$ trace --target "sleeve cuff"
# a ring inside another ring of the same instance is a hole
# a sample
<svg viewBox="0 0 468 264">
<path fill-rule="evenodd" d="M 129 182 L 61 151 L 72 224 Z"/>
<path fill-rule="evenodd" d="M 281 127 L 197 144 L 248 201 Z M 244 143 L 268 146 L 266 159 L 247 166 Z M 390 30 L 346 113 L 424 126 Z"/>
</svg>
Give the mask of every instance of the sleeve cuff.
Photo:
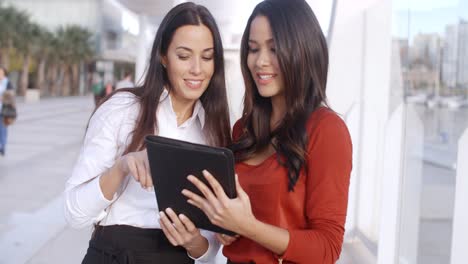
<svg viewBox="0 0 468 264">
<path fill-rule="evenodd" d="M 212 263 L 216 256 L 218 252 L 220 247 L 220 243 L 216 238 L 214 233 L 210 231 L 202 230 L 200 230 L 202 236 L 205 237 L 208 241 L 208 247 L 207 251 L 203 255 L 198 258 L 194 258 L 187 253 L 189 257 L 195 260 L 199 263 Z"/>
<path fill-rule="evenodd" d="M 287 230 L 289 233 L 289 240 L 288 245 L 285 251 L 282 255 L 276 255 L 275 253 L 275 258 L 279 260 L 279 259 L 283 260 L 292 258 L 291 257 L 291 252 L 295 252 L 294 251 L 293 249 L 296 241 L 295 240 L 296 236 L 294 230 L 289 229 Z"/>
</svg>

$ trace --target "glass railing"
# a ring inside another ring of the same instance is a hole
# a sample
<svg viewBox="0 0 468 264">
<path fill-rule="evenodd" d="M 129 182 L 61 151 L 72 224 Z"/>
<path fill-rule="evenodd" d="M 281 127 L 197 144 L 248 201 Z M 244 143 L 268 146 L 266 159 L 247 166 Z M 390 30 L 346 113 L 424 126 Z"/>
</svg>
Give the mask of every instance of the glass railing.
<svg viewBox="0 0 468 264">
<path fill-rule="evenodd" d="M 401 82 L 403 88 L 404 110 L 404 136 L 403 175 L 401 184 L 399 229 L 397 254 L 399 263 L 450 263 L 454 238 L 454 216 L 457 182 L 457 170 L 465 164 L 458 164 L 460 160 L 468 161 L 468 157 L 461 159 L 459 150 L 463 145 L 468 149 L 468 142 L 460 140 L 468 127 L 468 1 L 410 1 L 394 1 L 393 14 L 394 25 L 393 32 L 393 42 L 397 47 L 393 55 L 398 57 Z M 459 190 L 466 193 L 468 188 Z"/>
</svg>

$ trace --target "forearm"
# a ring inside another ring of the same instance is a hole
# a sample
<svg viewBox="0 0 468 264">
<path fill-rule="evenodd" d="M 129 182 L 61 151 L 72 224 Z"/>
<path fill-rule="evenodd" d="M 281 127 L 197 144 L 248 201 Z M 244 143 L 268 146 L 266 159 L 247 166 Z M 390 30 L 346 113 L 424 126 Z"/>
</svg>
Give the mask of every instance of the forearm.
<svg viewBox="0 0 468 264">
<path fill-rule="evenodd" d="M 255 219 L 252 224 L 245 226 L 245 230 L 240 231 L 240 235 L 241 235 L 261 245 L 274 253 L 278 255 L 282 255 L 286 250 L 288 246 L 290 238 L 288 230 L 271 225 L 262 222 Z"/>
<path fill-rule="evenodd" d="M 103 194 L 106 199 L 111 200 L 113 199 L 115 193 L 117 192 L 121 185 L 125 177 L 126 176 L 121 167 L 121 161 L 117 160 L 115 164 L 102 175 L 99 182 L 101 190 Z"/>
</svg>

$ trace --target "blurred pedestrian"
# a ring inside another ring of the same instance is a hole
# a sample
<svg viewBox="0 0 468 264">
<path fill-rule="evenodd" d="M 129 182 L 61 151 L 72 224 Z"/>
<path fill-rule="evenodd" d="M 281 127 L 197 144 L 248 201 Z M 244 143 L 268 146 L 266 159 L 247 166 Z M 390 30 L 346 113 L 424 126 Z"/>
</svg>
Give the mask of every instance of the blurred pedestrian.
<svg viewBox="0 0 468 264">
<path fill-rule="evenodd" d="M 116 88 L 116 89 L 127 88 L 132 88 L 134 87 L 134 83 L 132 81 L 132 76 L 131 72 L 127 71 L 126 71 L 124 75 L 124 78 L 118 82 L 117 81 Z"/>
<path fill-rule="evenodd" d="M 104 97 L 105 95 L 105 91 L 103 81 L 101 74 L 96 72 L 96 73 L 93 74 L 92 87 L 92 93 L 93 91 L 95 105 L 97 106 Z"/>
<path fill-rule="evenodd" d="M 2 110 L 0 113 L 0 155 L 5 155 L 7 139 L 7 129 L 8 121 L 6 125 L 3 121 L 4 117 L 2 114 L 10 106 L 9 102 L 13 101 L 13 87 L 7 76 L 7 72 L 6 68 L 0 66 L 0 110 Z M 6 104 L 5 109 L 3 106 L 4 98 Z"/>
<path fill-rule="evenodd" d="M 106 83 L 105 88 L 105 96 L 107 96 L 111 94 L 114 90 L 114 87 L 112 81 L 110 81 Z"/>
</svg>

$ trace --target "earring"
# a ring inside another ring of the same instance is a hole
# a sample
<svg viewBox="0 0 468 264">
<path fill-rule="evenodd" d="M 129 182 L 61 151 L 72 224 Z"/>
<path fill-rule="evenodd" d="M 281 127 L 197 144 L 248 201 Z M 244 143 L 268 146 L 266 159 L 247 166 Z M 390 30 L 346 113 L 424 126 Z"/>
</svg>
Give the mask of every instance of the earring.
<svg viewBox="0 0 468 264">
<path fill-rule="evenodd" d="M 165 67 L 166 69 L 166 65 L 163 63 L 161 63 L 164 69 Z"/>
</svg>

